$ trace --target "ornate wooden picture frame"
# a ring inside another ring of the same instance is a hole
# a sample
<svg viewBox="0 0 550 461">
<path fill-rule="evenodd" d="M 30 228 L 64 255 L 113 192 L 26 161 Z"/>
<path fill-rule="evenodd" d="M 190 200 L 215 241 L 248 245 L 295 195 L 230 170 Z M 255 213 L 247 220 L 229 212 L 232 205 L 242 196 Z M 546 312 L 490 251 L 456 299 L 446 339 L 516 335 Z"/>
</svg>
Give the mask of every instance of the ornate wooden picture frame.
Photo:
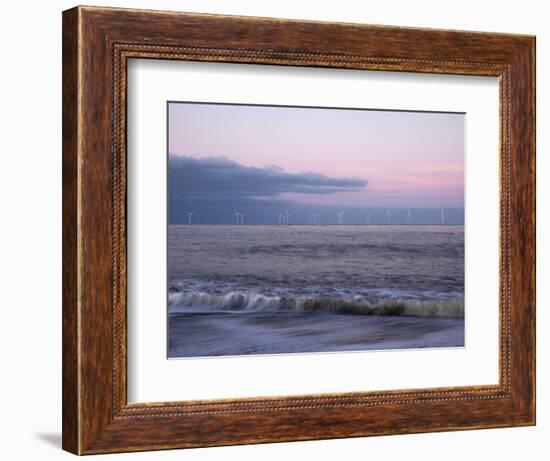
<svg viewBox="0 0 550 461">
<path fill-rule="evenodd" d="M 317 439 L 535 425 L 535 39 L 531 36 L 300 21 L 87 7 L 79 7 L 63 12 L 63 449 L 78 454 L 85 454 Z M 500 281 L 499 384 L 495 385 L 370 392 L 138 404 L 127 400 L 126 259 L 126 71 L 129 58 L 262 64 L 466 75 L 495 76 L 500 80 Z"/>
</svg>

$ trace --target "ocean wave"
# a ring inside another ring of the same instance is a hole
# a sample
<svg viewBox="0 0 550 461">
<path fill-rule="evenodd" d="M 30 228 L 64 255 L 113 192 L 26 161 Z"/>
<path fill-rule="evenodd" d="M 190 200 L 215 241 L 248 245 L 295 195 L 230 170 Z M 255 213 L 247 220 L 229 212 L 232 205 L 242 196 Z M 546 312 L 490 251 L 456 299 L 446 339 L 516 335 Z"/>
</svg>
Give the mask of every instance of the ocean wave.
<svg viewBox="0 0 550 461">
<path fill-rule="evenodd" d="M 464 298 L 458 297 L 436 299 L 380 298 L 375 299 L 332 297 L 298 296 L 282 296 L 232 291 L 225 293 L 213 293 L 201 291 L 169 291 L 169 313 L 211 312 L 215 311 L 234 312 L 319 312 L 355 315 L 380 315 L 403 316 L 438 317 L 464 317 Z"/>
</svg>

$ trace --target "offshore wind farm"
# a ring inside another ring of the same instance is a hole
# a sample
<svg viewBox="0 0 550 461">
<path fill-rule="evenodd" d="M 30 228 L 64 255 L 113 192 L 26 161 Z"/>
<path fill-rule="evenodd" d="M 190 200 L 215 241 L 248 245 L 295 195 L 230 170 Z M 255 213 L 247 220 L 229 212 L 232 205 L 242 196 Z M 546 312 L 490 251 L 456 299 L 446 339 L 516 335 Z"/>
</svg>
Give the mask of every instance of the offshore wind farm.
<svg viewBox="0 0 550 461">
<path fill-rule="evenodd" d="M 340 212 L 327 211 L 314 213 L 306 209 L 300 209 L 293 212 L 295 219 L 290 223 L 290 212 L 275 212 L 272 222 L 266 222 L 266 213 L 262 212 L 256 214 L 248 213 L 247 225 L 369 225 L 441 225 L 464 226 L 464 209 L 460 208 L 447 210 L 443 209 L 428 209 L 412 210 L 411 208 L 381 209 L 372 208 L 364 209 L 351 209 L 347 214 L 348 219 L 344 219 L 347 210 Z M 188 212 L 188 224 L 227 225 L 232 221 L 231 213 L 222 213 L 208 222 L 201 222 L 200 215 L 192 221 L 193 212 Z M 234 211 L 234 224 L 245 225 L 244 217 L 247 213 Z"/>
<path fill-rule="evenodd" d="M 352 351 L 464 346 L 464 114 L 194 103 L 169 103 L 168 122 L 168 356 L 172 358 Z"/>
</svg>

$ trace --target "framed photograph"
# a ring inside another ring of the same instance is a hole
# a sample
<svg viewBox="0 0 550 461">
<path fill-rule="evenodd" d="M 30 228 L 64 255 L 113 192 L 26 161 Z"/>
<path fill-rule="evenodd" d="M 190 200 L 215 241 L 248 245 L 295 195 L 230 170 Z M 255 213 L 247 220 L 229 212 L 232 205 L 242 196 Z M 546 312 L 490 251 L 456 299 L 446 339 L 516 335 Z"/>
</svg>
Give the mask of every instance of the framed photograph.
<svg viewBox="0 0 550 461">
<path fill-rule="evenodd" d="M 531 36 L 88 7 L 79 7 L 63 12 L 63 449 L 78 454 L 86 454 L 533 425 L 535 419 L 535 38 Z"/>
<path fill-rule="evenodd" d="M 168 358 L 378 350 L 464 346 L 464 164 L 465 114 L 295 106 L 222 104 L 169 101 L 168 106 Z"/>
</svg>

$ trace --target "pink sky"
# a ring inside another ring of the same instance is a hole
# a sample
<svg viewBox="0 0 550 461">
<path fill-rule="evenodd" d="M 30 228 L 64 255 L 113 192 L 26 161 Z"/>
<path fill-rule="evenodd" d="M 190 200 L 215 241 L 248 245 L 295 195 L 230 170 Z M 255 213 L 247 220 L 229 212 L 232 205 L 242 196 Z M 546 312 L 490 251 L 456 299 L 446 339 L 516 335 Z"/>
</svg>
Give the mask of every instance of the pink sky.
<svg viewBox="0 0 550 461">
<path fill-rule="evenodd" d="M 379 207 L 464 207 L 464 153 L 465 121 L 464 114 L 406 112 L 386 111 L 205 104 L 169 103 L 169 153 L 199 158 L 224 156 L 243 165 L 261 167 L 277 166 L 288 172 L 314 172 L 333 177 L 355 177 L 367 180 L 369 184 L 364 190 L 326 195 L 306 195 L 288 194 L 289 198 L 301 203 L 333 205 Z"/>
</svg>

